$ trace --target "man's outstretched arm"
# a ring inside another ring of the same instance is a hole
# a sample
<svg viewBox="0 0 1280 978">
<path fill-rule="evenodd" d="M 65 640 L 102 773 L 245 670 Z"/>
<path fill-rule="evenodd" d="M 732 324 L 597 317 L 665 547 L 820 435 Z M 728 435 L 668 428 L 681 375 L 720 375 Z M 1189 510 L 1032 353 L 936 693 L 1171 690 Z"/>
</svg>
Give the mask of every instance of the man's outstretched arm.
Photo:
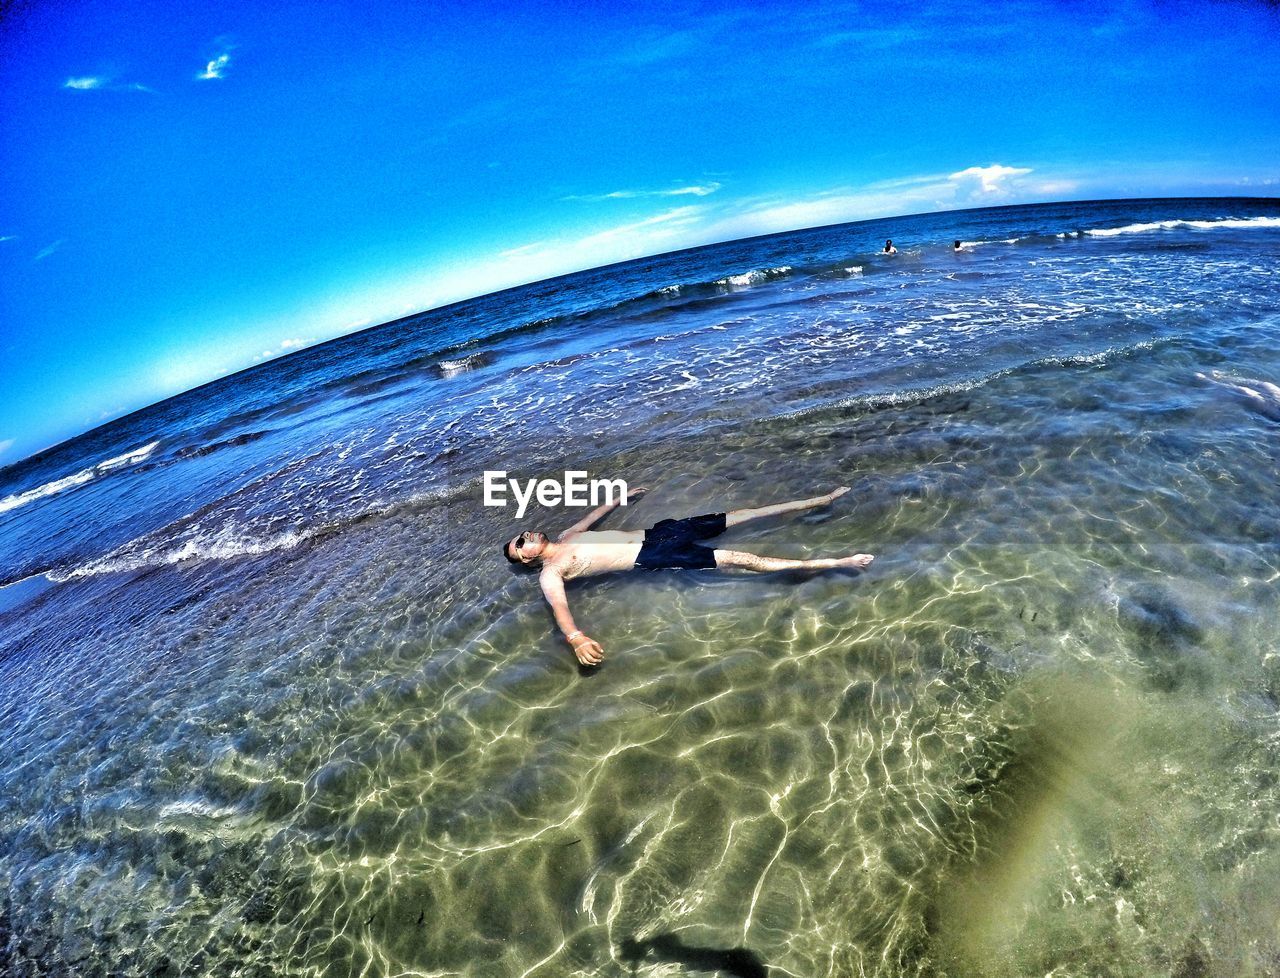
<svg viewBox="0 0 1280 978">
<path fill-rule="evenodd" d="M 561 538 L 569 534 L 587 530 L 618 506 L 621 502 L 613 502 L 594 508 L 581 519 L 560 533 Z M 628 491 L 627 498 L 628 503 L 647 492 L 647 488 L 640 487 Z"/>
<path fill-rule="evenodd" d="M 549 568 L 542 571 L 539 580 L 545 597 L 551 607 L 557 624 L 574 651 L 576 657 L 581 664 L 589 666 L 597 665 L 603 660 L 603 651 L 599 643 L 585 635 L 576 627 L 568 606 L 563 580 L 559 573 Z"/>
</svg>

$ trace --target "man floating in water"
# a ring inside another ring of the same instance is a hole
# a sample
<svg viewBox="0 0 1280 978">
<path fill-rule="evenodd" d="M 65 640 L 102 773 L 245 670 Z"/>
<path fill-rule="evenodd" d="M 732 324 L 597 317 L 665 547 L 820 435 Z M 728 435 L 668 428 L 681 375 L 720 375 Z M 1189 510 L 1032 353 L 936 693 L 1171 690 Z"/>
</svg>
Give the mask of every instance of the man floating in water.
<svg viewBox="0 0 1280 978">
<path fill-rule="evenodd" d="M 1195 378 L 1229 390 L 1255 411 L 1272 420 L 1280 421 L 1280 386 L 1264 380 L 1245 378 L 1243 382 L 1219 379 L 1224 375 L 1215 370 L 1212 375 L 1197 373 Z"/>
<path fill-rule="evenodd" d="M 598 507 L 560 534 L 556 542 L 538 531 L 524 531 L 503 545 L 503 555 L 515 565 L 540 569 L 540 584 L 557 623 L 580 663 L 592 667 L 603 660 L 602 646 L 577 628 L 568 607 L 564 585 L 565 580 L 635 569 L 739 569 L 758 572 L 792 570 L 863 569 L 873 561 L 873 555 L 857 554 L 846 557 L 802 560 L 768 557 L 735 550 L 713 549 L 697 542 L 721 535 L 726 529 L 750 520 L 825 506 L 849 491 L 849 487 L 841 487 L 823 496 L 756 508 L 677 519 L 666 519 L 645 530 L 594 531 L 589 529 L 619 504 L 615 502 Z M 628 502 L 647 491 L 641 488 L 628 492 Z"/>
</svg>

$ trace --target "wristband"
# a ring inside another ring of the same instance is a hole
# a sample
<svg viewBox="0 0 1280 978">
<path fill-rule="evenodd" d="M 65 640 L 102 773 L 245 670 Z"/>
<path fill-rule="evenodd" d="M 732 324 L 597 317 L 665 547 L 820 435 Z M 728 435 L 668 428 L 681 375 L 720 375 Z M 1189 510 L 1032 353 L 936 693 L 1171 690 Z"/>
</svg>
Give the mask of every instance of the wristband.
<svg viewBox="0 0 1280 978">
<path fill-rule="evenodd" d="M 565 636 L 566 641 L 572 643 L 573 639 L 576 637 L 582 636 L 583 634 L 580 630 L 576 630 Z"/>
</svg>

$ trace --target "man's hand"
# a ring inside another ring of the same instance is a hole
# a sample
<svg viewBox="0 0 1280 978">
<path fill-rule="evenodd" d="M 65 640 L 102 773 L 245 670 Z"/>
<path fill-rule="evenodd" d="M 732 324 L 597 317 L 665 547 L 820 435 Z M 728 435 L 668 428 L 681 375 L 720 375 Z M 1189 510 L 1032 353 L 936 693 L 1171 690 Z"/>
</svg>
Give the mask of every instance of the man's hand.
<svg viewBox="0 0 1280 978">
<path fill-rule="evenodd" d="M 826 495 L 826 499 L 831 502 L 849 492 L 851 487 L 845 486 L 841 486 Z"/>
<path fill-rule="evenodd" d="M 585 666 L 596 666 L 603 660 L 603 650 L 599 643 L 585 635 L 579 634 L 570 643 L 573 647 L 575 655 L 580 663 Z"/>
<path fill-rule="evenodd" d="M 647 487 L 637 487 L 628 491 L 627 498 L 628 503 L 629 503 L 645 494 L 649 491 Z"/>
</svg>

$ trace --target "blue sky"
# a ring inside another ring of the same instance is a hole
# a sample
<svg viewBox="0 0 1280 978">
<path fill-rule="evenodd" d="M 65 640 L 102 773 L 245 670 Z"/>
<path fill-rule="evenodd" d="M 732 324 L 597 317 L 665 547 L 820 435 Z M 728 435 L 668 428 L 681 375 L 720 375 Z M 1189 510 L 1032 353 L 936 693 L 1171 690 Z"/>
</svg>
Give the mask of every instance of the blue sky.
<svg viewBox="0 0 1280 978">
<path fill-rule="evenodd" d="M 111 418 L 269 357 L 423 308 L 572 270 L 745 235 L 909 212 L 1035 200 L 1205 194 L 1277 196 L 1280 179 L 1280 11 L 1263 3 L 1007 3 L 976 5 L 870 2 L 802 5 L 655 3 L 163 3 L 18 0 L 0 20 L 0 461 L 7 464 Z"/>
</svg>

